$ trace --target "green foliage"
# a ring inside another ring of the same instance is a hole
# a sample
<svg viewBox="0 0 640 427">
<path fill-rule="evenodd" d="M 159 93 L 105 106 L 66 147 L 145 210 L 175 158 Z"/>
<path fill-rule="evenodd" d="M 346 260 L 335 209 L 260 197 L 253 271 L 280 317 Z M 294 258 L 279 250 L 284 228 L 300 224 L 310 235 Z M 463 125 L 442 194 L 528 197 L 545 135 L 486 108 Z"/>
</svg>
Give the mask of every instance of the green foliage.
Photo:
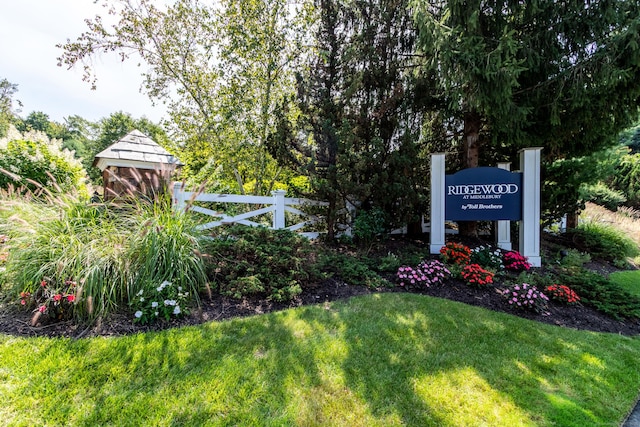
<svg viewBox="0 0 640 427">
<path fill-rule="evenodd" d="M 631 271 L 621 271 L 613 273 L 609 275 L 609 280 L 613 282 L 631 294 L 640 298 L 640 270 L 633 270 Z"/>
<path fill-rule="evenodd" d="M 543 182 L 541 193 L 544 208 L 541 214 L 544 224 L 549 225 L 559 220 L 563 215 L 578 212 L 584 209 L 586 199 L 580 190 L 604 180 L 615 174 L 615 166 L 623 155 L 622 151 L 613 149 L 603 151 L 580 157 L 563 158 L 543 163 L 541 173 Z"/>
<path fill-rule="evenodd" d="M 373 267 L 380 272 L 392 272 L 397 270 L 402 264 L 400 258 L 396 254 L 389 252 L 388 254 L 378 259 Z"/>
<path fill-rule="evenodd" d="M 0 225 L 11 237 L 6 269 L 6 278 L 14 295 L 24 292 L 34 294 L 43 278 L 60 284 L 72 279 L 79 287 L 73 316 L 81 320 L 91 319 L 124 307 L 134 299 L 140 290 L 146 293 L 166 280 L 183 287 L 190 294 L 189 300 L 198 302 L 198 292 L 206 282 L 203 265 L 197 254 L 200 235 L 187 215 L 174 213 L 167 202 L 145 203 L 123 206 L 92 204 L 68 198 L 59 198 L 49 204 L 38 202 L 10 203 L 10 214 Z"/>
<path fill-rule="evenodd" d="M 128 242 L 125 257 L 132 266 L 131 279 L 134 283 L 130 290 L 129 299 L 141 288 L 146 291 L 165 281 L 171 282 L 175 286 L 180 286 L 196 300 L 207 279 L 202 259 L 197 255 L 202 239 L 202 234 L 196 230 L 196 218 L 189 213 L 177 212 L 172 209 L 170 194 L 165 194 L 153 201 L 141 201 L 136 205 L 121 212 L 121 220 L 128 222 L 132 233 Z"/>
<path fill-rule="evenodd" d="M 369 210 L 362 210 L 358 212 L 353 224 L 353 235 L 357 242 L 363 246 L 369 246 L 386 231 L 385 213 L 379 208 L 375 207 Z"/>
<path fill-rule="evenodd" d="M 637 100 L 640 93 L 640 42 L 637 18 L 640 14 L 640 4 L 624 0 L 590 2 L 587 8 L 584 2 L 525 2 L 511 1 L 488 5 L 484 2 L 455 0 L 432 2 L 416 0 L 411 2 L 419 32 L 418 45 L 424 61 L 424 72 L 434 75 L 436 95 L 448 107 L 447 122 L 458 124 L 453 143 L 463 157 L 462 167 L 478 166 L 478 158 L 509 159 L 513 162 L 519 148 L 535 146 L 543 147 L 543 162 L 547 166 L 543 172 L 542 201 L 544 219 L 551 221 L 582 208 L 578 195 L 579 185 L 594 179 L 594 169 L 555 162 L 581 158 L 615 145 L 615 135 L 637 119 Z"/>
<path fill-rule="evenodd" d="M 578 228 L 568 231 L 569 235 L 582 251 L 590 253 L 594 257 L 625 264 L 627 258 L 640 255 L 640 250 L 635 242 L 629 237 L 621 231 L 613 226 L 592 221 L 587 221 L 579 224 Z"/>
<path fill-rule="evenodd" d="M 30 133 L 23 135 L 10 135 L 9 138 L 0 139 L 0 167 L 8 172 L 0 172 L 0 188 L 6 189 L 10 186 L 19 187 L 24 187 L 32 191 L 39 190 L 41 186 L 51 190 L 57 189 L 64 192 L 80 191 L 86 193 L 86 187 L 84 182 L 86 174 L 80 163 L 76 160 L 70 152 L 62 149 L 58 141 L 50 139 L 41 133 Z"/>
<path fill-rule="evenodd" d="M 585 264 L 591 261 L 591 254 L 571 248 L 562 251 L 559 255 L 559 261 L 560 265 L 567 267 L 581 267 Z"/>
<path fill-rule="evenodd" d="M 620 144 L 626 146 L 631 150 L 631 154 L 636 154 L 640 152 L 640 121 L 636 121 L 634 125 L 628 128 L 621 132 L 619 136 L 619 140 Z"/>
<path fill-rule="evenodd" d="M 330 252 L 321 254 L 318 261 L 318 265 L 321 271 L 326 271 L 336 277 L 338 277 L 348 284 L 355 285 L 366 286 L 371 288 L 388 287 L 393 285 L 378 275 L 375 271 L 370 268 L 365 257 L 359 256 L 355 256 L 337 252 Z"/>
<path fill-rule="evenodd" d="M 18 106 L 21 105 L 20 101 L 15 100 L 14 96 L 18 89 L 17 90 L 18 85 L 10 82 L 3 77 L 0 81 L 0 138 L 4 138 L 7 133 L 16 116 L 14 109 L 14 101 Z"/>
<path fill-rule="evenodd" d="M 191 300 L 189 292 L 184 289 L 180 286 L 166 280 L 159 284 L 150 284 L 150 286 L 144 286 L 133 297 L 129 303 L 134 314 L 134 321 L 143 324 L 150 323 L 162 319 L 168 321 L 173 318 L 178 318 L 189 313 L 189 307 Z"/>
<path fill-rule="evenodd" d="M 627 200 L 624 194 L 620 191 L 612 189 L 607 185 L 602 182 L 590 185 L 584 185 L 580 187 L 580 198 L 585 201 L 592 202 L 608 209 L 612 211 L 616 211 L 618 207 L 624 204 Z"/>
<path fill-rule="evenodd" d="M 280 102 L 279 121 L 269 140 L 269 150 L 280 162 L 309 176 L 319 198 L 328 202 L 328 239 L 335 237 L 337 219 L 347 199 L 365 211 L 377 207 L 385 213 L 388 229 L 416 220 L 416 210 L 426 205 L 425 183 L 426 156 L 425 141 L 420 138 L 422 119 L 427 103 L 418 101 L 415 95 L 421 83 L 420 93 L 427 92 L 424 77 L 408 72 L 413 65 L 415 29 L 407 1 L 376 0 L 371 2 L 342 2 L 328 1 L 318 3 L 314 45 L 318 47 L 310 58 L 309 65 L 299 72 L 297 97 Z"/>
<path fill-rule="evenodd" d="M 75 40 L 60 46 L 64 51 L 58 62 L 71 66 L 85 64 L 85 79 L 95 85 L 96 81 L 89 59 L 105 52 L 114 52 L 126 59 L 135 51 L 137 61 L 141 59 L 146 65 L 144 87 L 150 98 L 166 104 L 177 139 L 167 148 L 185 163 L 184 176 L 189 179 L 197 175 L 220 182 L 241 192 L 245 182 L 254 181 L 253 194 L 266 194 L 282 172 L 265 148 L 266 139 L 274 124 L 273 109 L 280 99 L 293 90 L 293 68 L 300 63 L 309 47 L 304 31 L 310 23 L 307 16 L 311 9 L 308 2 L 293 4 L 284 0 L 224 0 L 213 3 L 205 3 L 180 0 L 159 9 L 151 0 L 121 2 L 117 11 L 118 23 L 109 28 L 99 19 L 87 19 L 88 29 Z"/>
<path fill-rule="evenodd" d="M 627 199 L 629 205 L 635 208 L 640 208 L 640 154 L 626 155 L 621 160 L 615 173 L 613 176 L 613 184 L 615 188 L 624 193 Z"/>
<path fill-rule="evenodd" d="M 484 245 L 472 248 L 469 263 L 482 265 L 480 266 L 496 271 L 501 271 L 504 267 L 502 251 L 498 248 L 492 247 L 488 245 Z"/>
<path fill-rule="evenodd" d="M 302 292 L 304 286 L 319 278 L 312 265 L 312 250 L 310 242 L 304 237 L 288 230 L 271 230 L 265 227 L 234 226 L 226 229 L 217 229 L 213 239 L 207 241 L 205 250 L 211 256 L 207 258 L 207 274 L 221 294 L 237 298 L 254 295 L 263 296 L 276 301 L 288 301 Z"/>
<path fill-rule="evenodd" d="M 618 319 L 631 318 L 640 318 L 640 297 L 630 293 L 601 275 L 581 268 L 571 268 L 561 269 L 558 273 L 558 282 L 568 286 L 580 296 L 582 303 L 592 306 L 602 312 Z"/>
</svg>

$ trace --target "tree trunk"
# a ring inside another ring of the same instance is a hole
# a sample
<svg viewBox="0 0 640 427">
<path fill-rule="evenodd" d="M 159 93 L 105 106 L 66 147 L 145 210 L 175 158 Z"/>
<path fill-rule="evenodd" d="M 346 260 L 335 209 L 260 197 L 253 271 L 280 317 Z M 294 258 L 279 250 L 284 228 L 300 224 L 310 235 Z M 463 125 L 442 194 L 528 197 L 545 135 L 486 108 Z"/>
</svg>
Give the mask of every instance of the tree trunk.
<svg viewBox="0 0 640 427">
<path fill-rule="evenodd" d="M 577 211 L 567 214 L 567 218 L 566 225 L 567 230 L 571 229 L 575 229 L 578 226 L 579 212 Z"/>
<path fill-rule="evenodd" d="M 479 135 L 482 122 L 480 114 L 474 111 L 464 113 L 464 120 L 463 148 L 462 161 L 463 168 L 471 168 L 478 167 L 479 161 L 479 150 L 480 146 Z M 477 221 L 461 221 L 458 223 L 460 236 L 466 236 L 477 237 L 478 233 Z"/>
</svg>

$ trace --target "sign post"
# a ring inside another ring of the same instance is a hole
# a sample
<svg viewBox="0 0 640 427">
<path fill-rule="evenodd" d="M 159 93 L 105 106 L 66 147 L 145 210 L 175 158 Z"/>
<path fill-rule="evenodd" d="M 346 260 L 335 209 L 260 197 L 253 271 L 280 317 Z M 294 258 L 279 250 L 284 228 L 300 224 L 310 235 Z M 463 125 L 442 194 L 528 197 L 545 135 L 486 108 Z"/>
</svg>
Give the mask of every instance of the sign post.
<svg viewBox="0 0 640 427">
<path fill-rule="evenodd" d="M 511 250 L 510 221 L 520 221 L 519 234 L 519 252 L 526 257 L 532 266 L 541 268 L 540 243 L 540 158 L 541 148 L 528 148 L 520 151 L 520 173 L 509 172 L 510 163 L 501 163 L 497 168 L 483 167 L 464 169 L 452 175 L 445 175 L 445 153 L 431 153 L 431 205 L 430 228 L 430 253 L 437 254 L 445 242 L 445 220 L 462 221 L 484 220 L 497 221 L 497 242 L 499 247 L 506 250 Z"/>
<path fill-rule="evenodd" d="M 431 204 L 430 227 L 430 254 L 438 254 L 440 250 L 445 244 L 445 153 L 431 153 L 431 183 L 430 200 Z"/>
<path fill-rule="evenodd" d="M 509 220 L 498 220 L 496 223 L 496 243 L 499 248 L 509 251 L 512 250 L 511 233 L 511 225 Z M 498 163 L 497 167 L 504 170 L 510 171 L 511 162 L 505 162 L 503 163 Z"/>
<path fill-rule="evenodd" d="M 541 267 L 540 244 L 540 210 L 541 206 L 540 199 L 540 167 L 541 153 L 542 147 L 520 149 L 520 168 L 523 174 L 523 191 L 522 204 L 523 216 L 519 230 L 519 251 L 523 256 L 527 257 L 530 264 L 535 267 Z"/>
</svg>

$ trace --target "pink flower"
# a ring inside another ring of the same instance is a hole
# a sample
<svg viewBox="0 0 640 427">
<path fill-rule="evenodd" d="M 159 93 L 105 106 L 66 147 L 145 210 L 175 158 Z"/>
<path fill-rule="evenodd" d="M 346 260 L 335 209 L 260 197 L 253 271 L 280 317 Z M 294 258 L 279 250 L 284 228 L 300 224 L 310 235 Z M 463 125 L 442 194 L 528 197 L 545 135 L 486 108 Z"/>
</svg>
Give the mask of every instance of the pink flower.
<svg viewBox="0 0 640 427">
<path fill-rule="evenodd" d="M 45 305 L 41 305 L 38 309 L 39 312 L 41 313 L 45 313 L 46 309 L 46 306 Z"/>
</svg>

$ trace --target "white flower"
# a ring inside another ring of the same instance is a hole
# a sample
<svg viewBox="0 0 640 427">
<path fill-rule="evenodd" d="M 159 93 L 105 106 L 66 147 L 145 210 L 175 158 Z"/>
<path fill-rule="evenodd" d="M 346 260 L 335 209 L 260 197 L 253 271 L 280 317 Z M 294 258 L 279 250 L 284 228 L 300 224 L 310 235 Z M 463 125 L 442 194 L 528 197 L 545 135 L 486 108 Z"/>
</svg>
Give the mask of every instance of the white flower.
<svg viewBox="0 0 640 427">
<path fill-rule="evenodd" d="M 140 290 L 137 294 L 137 296 L 141 296 L 143 294 L 143 290 Z"/>
<path fill-rule="evenodd" d="M 171 282 L 165 280 L 161 283 L 160 287 L 165 288 L 163 287 L 171 286 Z"/>
<path fill-rule="evenodd" d="M 140 297 L 140 302 L 144 302 L 145 300 L 145 298 L 144 297 Z"/>
<path fill-rule="evenodd" d="M 154 308 L 158 307 L 158 302 L 154 301 L 153 303 L 152 301 L 151 307 Z"/>
<path fill-rule="evenodd" d="M 182 287 L 180 286 L 178 286 L 178 291 L 182 291 Z"/>
<path fill-rule="evenodd" d="M 138 318 L 142 317 L 143 314 L 142 311 L 136 311 L 134 315 L 135 315 L 136 318 Z"/>
<path fill-rule="evenodd" d="M 157 288 L 156 289 L 157 292 L 161 292 L 163 289 L 163 287 L 161 286 Z"/>
<path fill-rule="evenodd" d="M 156 316 L 158 316 L 159 312 L 158 314 L 158 311 L 155 311 L 154 314 Z"/>
<path fill-rule="evenodd" d="M 180 307 L 177 305 L 176 305 L 173 311 L 173 314 L 176 315 L 177 315 L 181 313 Z"/>
<path fill-rule="evenodd" d="M 165 300 L 164 303 L 165 306 L 174 306 L 176 305 L 176 301 L 174 300 Z"/>
</svg>

